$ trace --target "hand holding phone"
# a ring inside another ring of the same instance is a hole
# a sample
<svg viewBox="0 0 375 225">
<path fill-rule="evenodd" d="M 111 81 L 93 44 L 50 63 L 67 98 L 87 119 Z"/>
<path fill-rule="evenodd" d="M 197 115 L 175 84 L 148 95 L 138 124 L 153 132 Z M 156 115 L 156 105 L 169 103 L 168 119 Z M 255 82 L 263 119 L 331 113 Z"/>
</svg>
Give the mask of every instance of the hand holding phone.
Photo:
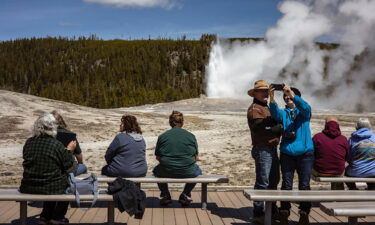
<svg viewBox="0 0 375 225">
<path fill-rule="evenodd" d="M 282 91 L 285 85 L 286 84 L 273 84 L 269 85 L 272 86 L 270 87 L 277 91 Z"/>
</svg>

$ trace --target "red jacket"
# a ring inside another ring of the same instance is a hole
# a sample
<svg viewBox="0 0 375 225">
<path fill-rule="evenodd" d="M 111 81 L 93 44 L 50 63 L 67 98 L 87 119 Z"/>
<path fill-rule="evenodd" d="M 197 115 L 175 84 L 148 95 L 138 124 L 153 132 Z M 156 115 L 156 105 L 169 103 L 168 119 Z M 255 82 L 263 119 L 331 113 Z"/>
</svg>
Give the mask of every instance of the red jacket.
<svg viewBox="0 0 375 225">
<path fill-rule="evenodd" d="M 315 157 L 314 165 L 314 169 L 316 172 L 324 174 L 337 175 L 343 174 L 345 168 L 345 164 L 346 160 L 349 150 L 349 145 L 347 140 L 345 136 L 341 135 L 340 127 L 338 123 L 334 121 L 330 121 L 325 125 L 325 129 L 320 133 L 316 134 L 313 138 Z"/>
</svg>

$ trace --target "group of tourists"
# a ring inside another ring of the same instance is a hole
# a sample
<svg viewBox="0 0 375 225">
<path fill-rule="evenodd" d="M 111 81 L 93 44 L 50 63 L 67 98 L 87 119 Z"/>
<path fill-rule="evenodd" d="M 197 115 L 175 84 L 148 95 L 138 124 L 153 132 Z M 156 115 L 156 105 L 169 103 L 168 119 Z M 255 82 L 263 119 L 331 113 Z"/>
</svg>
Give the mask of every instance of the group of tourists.
<svg viewBox="0 0 375 225">
<path fill-rule="evenodd" d="M 267 84 L 265 80 L 259 80 L 254 83 L 254 87 L 247 92 L 253 98 L 253 102 L 248 109 L 247 116 L 253 145 L 251 155 L 255 162 L 256 178 L 254 189 L 276 189 L 280 180 L 280 168 L 282 177 L 281 190 L 292 190 L 294 174 L 298 172 L 298 190 L 310 190 L 310 176 L 336 176 L 375 177 L 375 135 L 371 129 L 371 124 L 368 118 L 360 118 L 356 124 L 356 130 L 348 140 L 341 133 L 339 123 L 335 116 L 327 116 L 323 131 L 311 137 L 310 122 L 312 114 L 311 107 L 301 96 L 301 92 L 296 88 L 283 85 L 281 90 L 285 104 L 285 109 L 280 109 L 274 98 L 275 86 Z M 290 202 L 281 202 L 278 209 L 275 202 L 272 205 L 272 220 L 273 224 L 287 225 L 291 207 Z M 301 202 L 299 206 L 299 220 L 298 225 L 308 225 L 311 202 Z M 253 223 L 263 224 L 264 218 L 264 202 L 254 201 L 253 214 Z M 344 190 L 344 184 L 332 184 L 332 189 Z M 346 183 L 351 191 L 356 189 L 355 183 Z M 375 185 L 368 183 L 368 190 L 375 190 Z M 276 151 L 279 144 L 280 154 Z"/>
<path fill-rule="evenodd" d="M 60 113 L 55 111 L 41 115 L 33 124 L 32 137 L 27 140 L 23 149 L 23 166 L 24 170 L 20 188 L 20 192 L 34 194 L 64 194 L 68 185 L 67 174 L 72 173 L 76 176 L 87 172 L 87 168 L 83 163 L 83 155 L 75 134 L 67 129 L 67 125 Z M 169 118 L 170 129 L 159 136 L 155 150 L 155 156 L 159 163 L 153 170 L 153 174 L 158 177 L 181 178 L 193 178 L 203 173 L 196 163 L 198 156 L 198 147 L 196 139 L 193 134 L 182 128 L 184 124 L 184 118 L 181 112 L 173 111 Z M 147 174 L 146 146 L 141 129 L 135 116 L 125 114 L 121 119 L 119 133 L 110 144 L 104 157 L 107 164 L 102 169 L 102 175 L 114 177 L 141 177 Z M 42 211 L 40 215 L 39 224 L 68 224 L 69 220 L 65 217 L 69 202 L 44 202 Z M 196 183 L 187 183 L 178 200 L 182 206 L 188 206 L 191 201 L 191 193 Z M 157 183 L 161 193 L 160 205 L 165 206 L 173 202 L 166 183 Z"/>
<path fill-rule="evenodd" d="M 326 118 L 325 129 L 311 138 L 310 122 L 312 114 L 310 105 L 303 99 L 300 91 L 296 88 L 285 85 L 276 89 L 282 91 L 286 106 L 281 110 L 275 100 L 275 86 L 269 86 L 263 79 L 255 82 L 254 87 L 247 92 L 253 98 L 253 102 L 248 109 L 247 116 L 253 147 L 251 153 L 252 157 L 255 161 L 256 177 L 254 189 L 277 189 L 280 179 L 280 168 L 282 177 L 281 190 L 292 190 L 295 171 L 298 176 L 298 189 L 303 190 L 310 190 L 310 176 L 347 176 L 370 177 L 375 176 L 375 136 L 371 129 L 370 121 L 366 118 L 360 118 L 356 125 L 356 130 L 348 140 L 341 133 L 337 118 L 332 116 Z M 32 137 L 27 140 L 23 149 L 23 165 L 24 171 L 19 192 L 35 194 L 64 194 L 68 184 L 67 174 L 72 173 L 76 176 L 87 172 L 87 168 L 83 162 L 83 155 L 75 133 L 70 131 L 61 114 L 57 111 L 41 115 L 34 123 Z M 197 140 L 193 134 L 182 128 L 184 124 L 184 118 L 181 112 L 173 111 L 169 117 L 169 123 L 171 128 L 159 136 L 155 148 L 155 157 L 159 163 L 152 171 L 155 177 L 184 178 L 189 178 L 199 176 L 203 172 L 196 163 L 199 159 Z M 103 175 L 114 177 L 141 177 L 146 175 L 148 169 L 146 159 L 146 144 L 136 117 L 131 115 L 125 115 L 121 117 L 119 132 L 110 144 L 104 156 L 106 164 L 101 171 Z M 39 224 L 68 224 L 69 220 L 65 217 L 68 207 L 68 202 L 44 202 Z M 272 203 L 273 222 L 283 225 L 287 225 L 291 207 L 290 202 L 281 202 L 278 209 L 276 203 Z M 262 224 L 264 220 L 264 202 L 254 201 L 253 214 L 253 223 Z M 299 208 L 300 219 L 298 225 L 308 225 L 311 202 L 301 202 Z M 172 201 L 167 183 L 157 183 L 160 190 L 160 204 L 167 207 Z M 196 184 L 187 183 L 178 199 L 182 206 L 188 206 L 191 201 L 191 192 Z M 332 189 L 344 189 L 344 184 L 332 185 Z M 347 183 L 348 189 L 356 189 L 355 183 Z M 368 184 L 368 189 L 375 190 L 375 185 Z M 280 150 L 279 155 L 277 150 L 278 145 Z M 345 169 L 346 161 L 348 165 Z"/>
</svg>

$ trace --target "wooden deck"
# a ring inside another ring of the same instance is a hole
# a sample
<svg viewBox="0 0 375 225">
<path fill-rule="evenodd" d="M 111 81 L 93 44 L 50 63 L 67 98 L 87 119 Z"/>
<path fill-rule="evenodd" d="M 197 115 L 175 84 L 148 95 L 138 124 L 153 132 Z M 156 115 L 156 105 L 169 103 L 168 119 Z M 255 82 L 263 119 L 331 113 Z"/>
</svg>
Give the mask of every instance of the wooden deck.
<svg viewBox="0 0 375 225">
<path fill-rule="evenodd" d="M 252 203 L 243 196 L 242 192 L 223 192 L 221 191 L 208 193 L 208 211 L 200 210 L 200 192 L 193 192 L 193 196 L 194 203 L 188 208 L 181 208 L 177 201 L 179 194 L 178 192 L 172 192 L 173 204 L 167 208 L 163 208 L 159 206 L 159 191 L 147 191 L 147 208 L 142 220 L 138 220 L 128 216 L 127 213 L 121 213 L 116 209 L 115 219 L 116 224 L 139 225 L 220 225 L 228 224 L 237 225 L 253 224 L 249 221 L 252 215 Z M 105 224 L 107 215 L 107 208 L 95 208 L 85 211 L 81 209 L 70 208 L 66 216 L 70 219 L 71 224 L 81 224 L 85 225 L 92 224 Z M 0 202 L 0 225 L 7 224 L 19 224 L 19 203 L 13 202 Z M 312 208 L 310 216 L 310 221 L 312 225 L 324 225 L 347 224 L 347 217 L 334 217 L 328 216 L 319 210 L 318 206 Z M 35 217 L 41 212 L 41 208 L 32 207 L 28 207 L 28 224 L 37 224 Z M 297 224 L 298 219 L 298 211 L 297 206 L 293 204 L 290 220 L 295 222 L 289 225 Z M 375 224 L 375 217 L 367 217 L 359 219 L 359 224 L 364 225 Z"/>
</svg>

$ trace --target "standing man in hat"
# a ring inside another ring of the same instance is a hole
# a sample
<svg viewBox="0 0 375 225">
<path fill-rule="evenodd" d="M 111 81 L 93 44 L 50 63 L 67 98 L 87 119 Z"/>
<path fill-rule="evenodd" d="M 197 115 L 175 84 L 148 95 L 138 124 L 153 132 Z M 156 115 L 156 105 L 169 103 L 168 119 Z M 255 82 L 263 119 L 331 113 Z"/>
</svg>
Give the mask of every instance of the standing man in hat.
<svg viewBox="0 0 375 225">
<path fill-rule="evenodd" d="M 277 153 L 277 146 L 279 142 L 281 133 L 281 127 L 271 116 L 269 108 L 267 104 L 269 95 L 269 85 L 263 80 L 259 80 L 254 83 L 254 87 L 247 92 L 249 96 L 253 97 L 253 102 L 248 109 L 247 114 L 248 123 L 251 133 L 252 145 L 253 147 L 251 153 L 252 156 L 255 161 L 256 177 L 256 181 L 253 189 L 276 189 L 280 179 L 279 165 L 279 161 Z M 264 218 L 264 202 L 260 201 L 254 201 L 253 206 L 253 222 L 257 224 L 263 224 Z M 276 203 L 272 203 L 272 211 L 273 215 L 277 215 L 277 210 Z"/>
</svg>

